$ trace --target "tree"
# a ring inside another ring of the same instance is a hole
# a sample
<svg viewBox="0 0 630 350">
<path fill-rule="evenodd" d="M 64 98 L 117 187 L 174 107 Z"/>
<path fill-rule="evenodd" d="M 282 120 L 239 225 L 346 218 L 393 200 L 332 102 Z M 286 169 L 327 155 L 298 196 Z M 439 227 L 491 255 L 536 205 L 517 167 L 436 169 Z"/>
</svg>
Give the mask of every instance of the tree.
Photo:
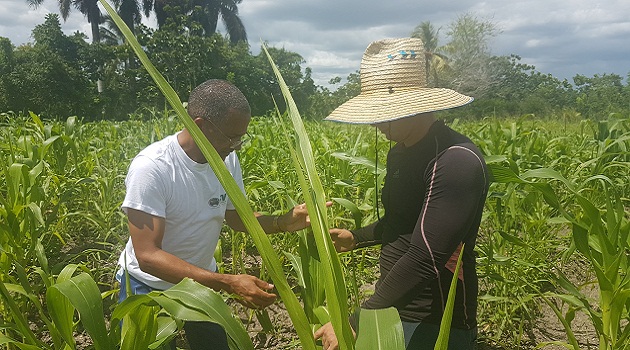
<svg viewBox="0 0 630 350">
<path fill-rule="evenodd" d="M 630 110 L 630 97 L 628 94 L 628 89 L 624 87 L 622 77 L 616 74 L 605 74 L 601 75 L 597 74 L 590 78 L 583 75 L 578 74 L 573 79 L 576 86 L 577 94 L 577 110 L 585 116 L 590 118 L 599 119 L 605 119 L 610 113 Z"/>
<path fill-rule="evenodd" d="M 215 34 L 220 17 L 226 28 L 230 42 L 234 44 L 241 41 L 247 42 L 247 37 L 245 28 L 238 14 L 238 6 L 243 0 L 189 0 L 185 1 L 165 0 L 145 0 L 144 5 L 145 15 L 148 16 L 152 10 L 155 12 L 159 28 L 163 28 L 169 21 L 180 15 L 184 15 L 189 17 L 196 22 L 201 25 L 204 35 L 209 36 Z"/>
<path fill-rule="evenodd" d="M 80 33 L 68 37 L 62 32 L 58 14 L 47 14 L 44 23 L 35 27 L 32 32 L 35 42 L 33 46 L 27 45 L 18 47 L 13 53 L 11 59 L 13 63 L 9 67 L 9 71 L 2 75 L 6 90 L 7 108 L 16 111 L 32 111 L 52 117 L 64 117 L 75 115 L 89 118 L 97 114 L 98 107 L 97 98 L 90 92 L 95 90 L 89 78 L 89 72 L 95 73 L 94 64 L 90 67 L 85 63 L 92 60 L 86 58 L 91 46 L 85 42 L 85 38 Z"/>
<path fill-rule="evenodd" d="M 438 87 L 440 86 L 439 78 L 442 73 L 449 70 L 448 57 L 440 51 L 444 50 L 438 46 L 439 34 L 440 28 L 436 29 L 434 27 L 429 21 L 424 21 L 413 30 L 411 34 L 411 38 L 418 38 L 422 40 L 425 51 L 426 63 L 425 71 L 427 76 L 427 82 L 429 86 Z"/>
<path fill-rule="evenodd" d="M 6 88 L 8 75 L 12 70 L 14 66 L 14 57 L 13 53 L 14 49 L 13 45 L 9 39 L 4 37 L 0 37 L 0 111 L 5 111 L 10 110 L 7 97 L 8 92 Z"/>
<path fill-rule="evenodd" d="M 91 25 L 92 43 L 100 43 L 100 30 L 99 26 L 101 19 L 101 13 L 98 4 L 98 0 L 57 0 L 59 5 L 60 13 L 65 22 L 68 18 L 71 6 L 72 5 L 83 14 L 86 16 L 88 21 Z M 44 0 L 25 0 L 30 6 L 36 8 L 42 4 Z M 100 79 L 97 82 L 97 89 L 99 93 L 103 91 L 103 85 Z"/>
<path fill-rule="evenodd" d="M 481 117 L 491 115 L 496 116 L 519 115 L 525 114 L 546 115 L 554 112 L 574 108 L 574 92 L 567 80 L 561 81 L 551 75 L 538 72 L 533 65 L 522 63 L 520 56 L 513 54 L 508 56 L 492 56 L 489 61 L 489 69 L 492 73 L 493 80 L 482 98 L 476 100 L 470 107 L 465 109 L 465 113 Z"/>
<path fill-rule="evenodd" d="M 322 119 L 329 115 L 333 110 L 345 102 L 358 95 L 361 91 L 360 80 L 360 74 L 358 70 L 356 72 L 349 74 L 346 79 L 346 83 L 340 86 L 333 91 L 326 87 L 318 86 L 317 85 L 315 93 L 310 96 L 310 110 L 306 110 L 306 115 L 312 119 Z M 338 84 L 342 81 L 342 77 L 336 77 L 328 81 L 330 85 L 334 86 Z"/>
<path fill-rule="evenodd" d="M 228 37 L 233 44 L 242 41 L 247 42 L 247 34 L 243 23 L 238 14 L 238 6 L 243 0 L 194 0 L 193 5 L 202 9 L 201 11 L 192 12 L 203 27 L 206 35 L 210 35 L 216 32 L 219 16 L 226 27 Z"/>
<path fill-rule="evenodd" d="M 100 35 L 99 26 L 101 17 L 101 13 L 98 4 L 98 0 L 58 0 L 58 2 L 60 13 L 65 22 L 68 18 L 71 6 L 72 5 L 83 14 L 86 16 L 88 21 L 91 25 L 92 42 L 96 43 L 100 42 Z M 35 8 L 39 7 L 45 0 L 26 0 L 28 5 Z"/>
<path fill-rule="evenodd" d="M 135 26 L 140 23 L 141 19 L 141 10 L 144 3 L 140 3 L 139 0 L 114 0 L 114 3 L 121 18 L 129 28 L 133 34 L 135 31 Z M 110 26 L 111 30 L 114 28 Z"/>
<path fill-rule="evenodd" d="M 489 20 L 478 18 L 468 13 L 459 16 L 449 27 L 448 36 L 450 41 L 443 49 L 449 57 L 451 69 L 446 77 L 445 86 L 477 98 L 484 96 L 495 81 L 490 65 L 491 58 L 489 40 L 499 33 L 496 24 Z"/>
<path fill-rule="evenodd" d="M 308 110 L 310 103 L 310 95 L 315 92 L 314 83 L 310 76 L 310 69 L 306 69 L 306 75 L 303 74 L 301 65 L 305 62 L 302 56 L 297 53 L 281 48 L 267 47 L 267 50 L 280 71 L 293 96 L 294 100 L 300 111 Z M 258 82 L 258 95 L 254 101 L 254 105 L 258 111 L 265 113 L 271 110 L 275 109 L 274 99 L 281 111 L 285 109 L 285 102 L 279 86 L 265 53 L 261 50 L 255 58 L 254 64 L 257 68 L 258 76 L 253 78 Z M 253 105 L 251 110 L 254 111 Z"/>
</svg>

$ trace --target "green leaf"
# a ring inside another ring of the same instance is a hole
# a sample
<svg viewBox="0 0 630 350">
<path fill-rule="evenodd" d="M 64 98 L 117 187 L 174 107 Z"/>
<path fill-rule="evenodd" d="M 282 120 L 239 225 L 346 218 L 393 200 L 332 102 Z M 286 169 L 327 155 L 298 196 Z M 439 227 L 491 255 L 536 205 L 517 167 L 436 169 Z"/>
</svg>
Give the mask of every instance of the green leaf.
<svg viewBox="0 0 630 350">
<path fill-rule="evenodd" d="M 23 185 L 23 172 L 27 171 L 27 166 L 24 164 L 15 163 L 10 165 L 8 172 L 8 176 L 6 179 L 7 183 L 8 195 L 9 205 L 10 203 L 11 207 L 6 209 L 11 209 L 17 206 L 19 202 L 18 201 L 21 197 L 20 187 Z"/>
<path fill-rule="evenodd" d="M 363 216 L 356 204 L 344 198 L 332 198 L 332 200 L 343 206 L 345 208 L 352 213 L 353 218 L 355 222 L 355 229 L 358 229 L 362 227 L 362 224 Z"/>
<path fill-rule="evenodd" d="M 465 244 L 462 244 L 457 263 L 451 283 L 447 300 L 444 310 L 440 326 L 440 330 L 434 349 L 439 350 L 448 350 L 448 346 L 451 327 L 452 318 L 454 307 L 456 290 L 457 290 L 458 277 L 461 266 L 462 258 L 464 254 Z"/>
<path fill-rule="evenodd" d="M 162 316 L 158 315 L 157 320 L 158 324 L 158 328 L 156 336 L 156 340 L 153 344 L 149 345 L 149 349 L 156 349 L 160 347 L 160 346 L 169 342 L 177 335 L 178 327 L 177 322 L 172 318 L 168 316 Z"/>
<path fill-rule="evenodd" d="M 385 172 L 385 167 L 381 165 L 377 165 L 375 161 L 371 159 L 364 157 L 354 156 L 350 154 L 343 152 L 333 152 L 331 155 L 336 158 L 349 162 L 349 164 L 354 165 L 360 165 L 370 170 L 371 174 L 376 171 L 377 176 Z"/>
<path fill-rule="evenodd" d="M 117 305 L 112 313 L 112 322 L 118 322 L 122 320 L 128 313 L 133 313 L 135 309 L 144 305 L 159 305 L 152 298 L 147 295 L 137 294 L 139 295 L 132 295 L 128 296 L 125 300 Z"/>
<path fill-rule="evenodd" d="M 549 300 L 545 295 L 542 295 L 542 298 L 545 302 L 553 311 L 563 325 L 567 333 L 567 337 L 570 343 L 574 350 L 580 350 L 580 348 L 574 333 L 573 332 L 569 323 L 563 316 L 560 310 L 556 307 L 554 303 Z"/>
<path fill-rule="evenodd" d="M 572 192 L 575 191 L 575 185 L 568 180 L 557 171 L 553 169 L 547 168 L 539 168 L 537 169 L 533 169 L 525 172 L 520 176 L 524 179 L 534 178 L 543 179 L 551 179 L 560 181 L 566 185 Z"/>
<path fill-rule="evenodd" d="M 262 329 L 262 332 L 267 333 L 274 332 L 275 328 L 272 321 L 271 321 L 268 309 L 264 309 L 262 310 L 256 310 L 255 312 L 256 318 L 260 324 Z"/>
<path fill-rule="evenodd" d="M 325 290 L 328 309 L 331 315 L 331 322 L 339 343 L 340 350 L 354 349 L 354 339 L 348 319 L 348 301 L 344 278 L 339 258 L 335 250 L 329 233 L 326 212 L 326 205 L 325 192 L 318 175 L 310 142 L 295 102 L 292 97 L 290 91 L 267 49 L 263 44 L 263 49 L 273 69 L 279 84 L 287 106 L 287 113 L 292 123 L 296 138 L 295 148 L 290 148 L 293 161 L 305 199 L 318 252 L 325 280 Z M 285 134 L 287 140 L 289 135 Z"/>
<path fill-rule="evenodd" d="M 155 306 L 150 306 L 143 304 L 134 309 L 134 312 L 127 314 L 123 321 L 123 329 L 121 346 L 121 350 L 132 350 L 149 348 L 149 346 L 155 342 L 158 330 L 157 313 L 159 308 Z"/>
<path fill-rule="evenodd" d="M 393 306 L 385 309 L 361 309 L 359 315 L 359 330 L 356 341 L 356 349 L 383 350 L 405 350 L 405 345 L 404 334 L 401 321 L 397 310 Z"/>
<path fill-rule="evenodd" d="M 322 325 L 327 323 L 330 322 L 330 314 L 327 308 L 327 307 L 322 305 L 318 307 L 313 310 L 314 315 L 317 317 L 318 323 Z"/>
<path fill-rule="evenodd" d="M 41 350 L 41 348 L 37 346 L 32 345 L 19 342 L 12 339 L 2 334 L 0 334 L 0 345 L 10 345 L 10 344 L 17 347 L 22 350 Z"/>
<path fill-rule="evenodd" d="M 295 271 L 298 282 L 298 285 L 305 289 L 306 285 L 303 268 L 302 265 L 300 256 L 287 252 L 283 252 L 284 254 L 289 260 L 292 266 L 294 271 Z"/>
<path fill-rule="evenodd" d="M 52 320 L 64 342 L 72 348 L 76 346 L 74 335 L 74 308 L 67 298 L 60 293 L 58 289 L 53 288 L 49 288 L 46 294 L 47 306 Z"/>
<path fill-rule="evenodd" d="M 253 344 L 240 320 L 236 319 L 233 315 L 231 310 L 224 301 L 220 294 L 190 279 L 186 278 L 176 285 L 165 291 L 159 292 L 153 292 L 149 294 L 156 301 L 170 314 L 174 317 L 186 321 L 208 321 L 220 324 L 225 330 L 228 335 L 240 350 L 253 349 Z M 167 298 L 153 297 L 153 294 Z"/>
<path fill-rule="evenodd" d="M 78 311 L 80 318 L 82 324 L 92 339 L 97 350 L 104 349 L 110 349 L 109 341 L 103 314 L 103 306 L 100 292 L 96 283 L 87 273 L 82 273 L 63 282 L 55 284 L 48 289 L 46 297 L 48 302 L 54 304 L 49 306 L 52 316 L 56 311 L 64 309 L 61 307 L 56 307 L 56 300 L 67 298 L 73 306 Z M 61 324 L 66 324 L 67 319 L 60 320 Z M 67 315 L 62 316 L 67 318 Z"/>
<path fill-rule="evenodd" d="M 37 345 L 44 349 L 45 345 L 43 342 L 37 339 L 33 331 L 30 329 L 29 324 L 22 312 L 13 298 L 5 286 L 5 283 L 0 281 L 0 295 L 4 300 L 5 303 L 11 311 L 12 318 L 16 325 L 17 330 L 28 344 Z"/>
</svg>

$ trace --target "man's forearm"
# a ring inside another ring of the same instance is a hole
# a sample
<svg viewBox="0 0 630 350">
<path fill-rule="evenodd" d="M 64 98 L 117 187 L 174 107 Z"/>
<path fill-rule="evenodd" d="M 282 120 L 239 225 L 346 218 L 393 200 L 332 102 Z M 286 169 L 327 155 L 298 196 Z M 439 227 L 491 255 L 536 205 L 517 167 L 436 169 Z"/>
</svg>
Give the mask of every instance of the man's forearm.
<svg viewBox="0 0 630 350">
<path fill-rule="evenodd" d="M 260 225 L 265 232 L 269 234 L 269 233 L 286 232 L 286 223 L 285 225 L 286 218 L 282 215 L 262 215 L 258 213 L 254 213 Z M 225 217 L 226 223 L 234 230 L 242 232 L 247 232 L 247 229 L 236 211 L 227 211 Z"/>
<path fill-rule="evenodd" d="M 158 249 L 151 253 L 138 256 L 140 268 L 143 272 L 150 274 L 163 280 L 170 283 L 177 284 L 186 277 L 217 291 L 222 290 L 229 290 L 229 280 L 231 276 L 218 273 L 203 269 L 187 262 L 161 249 Z"/>
</svg>

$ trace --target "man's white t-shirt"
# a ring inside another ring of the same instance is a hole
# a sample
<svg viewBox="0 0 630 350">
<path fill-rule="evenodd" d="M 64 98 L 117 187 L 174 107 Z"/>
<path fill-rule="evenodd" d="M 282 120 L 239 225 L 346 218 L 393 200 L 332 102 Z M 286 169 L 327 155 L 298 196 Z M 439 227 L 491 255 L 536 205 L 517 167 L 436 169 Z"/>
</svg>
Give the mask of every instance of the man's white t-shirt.
<svg viewBox="0 0 630 350">
<path fill-rule="evenodd" d="M 126 193 L 122 208 L 126 213 L 129 208 L 142 211 L 154 216 L 165 218 L 165 230 L 162 243 L 162 249 L 198 267 L 216 272 L 216 264 L 214 253 L 222 228 L 226 210 L 234 210 L 233 206 L 216 176 L 208 164 L 200 164 L 189 158 L 178 142 L 176 133 L 150 145 L 139 153 L 132 161 L 125 181 Z M 135 278 L 153 288 L 162 290 L 170 288 L 173 284 L 162 280 L 141 270 L 138 264 L 130 237 L 119 259 L 119 265 L 124 268 Z M 231 152 L 225 160 L 225 165 L 244 193 L 244 188 L 240 164 L 236 152 Z"/>
</svg>

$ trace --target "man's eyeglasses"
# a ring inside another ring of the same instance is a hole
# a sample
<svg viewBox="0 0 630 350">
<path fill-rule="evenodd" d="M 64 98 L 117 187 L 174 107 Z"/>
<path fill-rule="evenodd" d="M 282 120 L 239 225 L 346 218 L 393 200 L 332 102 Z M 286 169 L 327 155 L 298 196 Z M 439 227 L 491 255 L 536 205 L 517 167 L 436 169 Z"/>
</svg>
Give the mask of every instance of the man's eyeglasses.
<svg viewBox="0 0 630 350">
<path fill-rule="evenodd" d="M 246 131 L 246 134 L 241 136 L 237 139 L 234 139 L 229 137 L 218 127 L 209 119 L 204 118 L 204 120 L 208 121 L 219 133 L 229 141 L 229 148 L 233 150 L 237 149 L 239 147 L 243 144 L 247 142 L 252 138 L 250 134 Z"/>
</svg>

